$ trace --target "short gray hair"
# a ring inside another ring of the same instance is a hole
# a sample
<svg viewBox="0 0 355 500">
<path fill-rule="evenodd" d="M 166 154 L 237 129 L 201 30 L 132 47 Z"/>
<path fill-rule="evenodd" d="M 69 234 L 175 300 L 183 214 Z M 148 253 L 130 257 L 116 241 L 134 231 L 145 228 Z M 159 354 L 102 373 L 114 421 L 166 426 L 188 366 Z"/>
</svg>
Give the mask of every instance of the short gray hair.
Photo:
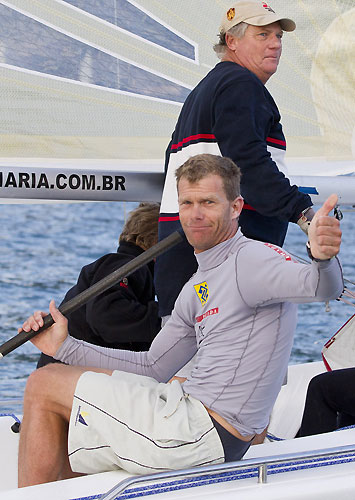
<svg viewBox="0 0 355 500">
<path fill-rule="evenodd" d="M 220 40 L 213 46 L 213 50 L 216 52 L 217 56 L 221 59 L 223 58 L 227 49 L 226 38 L 226 33 L 222 32 L 218 35 Z M 249 25 L 245 22 L 241 22 L 234 26 L 227 32 L 235 37 L 240 39 L 244 37 L 246 30 Z"/>
</svg>

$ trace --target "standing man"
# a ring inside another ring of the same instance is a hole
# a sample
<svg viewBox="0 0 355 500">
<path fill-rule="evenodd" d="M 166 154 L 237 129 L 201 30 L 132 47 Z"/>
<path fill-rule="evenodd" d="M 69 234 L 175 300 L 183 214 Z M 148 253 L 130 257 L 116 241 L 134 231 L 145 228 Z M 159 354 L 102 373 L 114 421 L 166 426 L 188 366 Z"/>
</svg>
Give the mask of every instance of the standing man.
<svg viewBox="0 0 355 500">
<path fill-rule="evenodd" d="M 243 204 L 239 188 L 240 170 L 230 159 L 214 155 L 196 155 L 180 167 L 176 172 L 181 222 L 188 241 L 194 248 L 199 267 L 197 273 L 187 282 L 178 298 L 171 317 L 154 340 L 148 352 L 134 352 L 93 346 L 68 336 L 67 322 L 51 301 L 50 310 L 56 325 L 33 339 L 33 343 L 44 352 L 72 366 L 52 364 L 31 373 L 25 392 L 23 420 L 21 426 L 19 456 L 19 486 L 25 486 L 64 478 L 69 453 L 71 467 L 77 472 L 90 473 L 122 468 L 132 473 L 146 473 L 237 460 L 243 456 L 255 435 L 266 427 L 287 366 L 296 325 L 297 303 L 337 299 L 343 289 L 342 271 L 335 255 L 339 252 L 341 233 L 338 220 L 327 215 L 338 199 L 333 194 L 314 217 L 309 228 L 310 251 L 315 260 L 307 265 L 297 263 L 278 247 L 245 238 L 238 229 L 238 220 Z M 195 367 L 187 379 L 168 381 L 196 353 Z M 43 324 L 42 313 L 38 311 L 23 324 L 24 331 L 37 330 Z"/>
<path fill-rule="evenodd" d="M 230 157 L 242 169 L 241 192 L 245 202 L 239 221 L 243 234 L 250 238 L 282 246 L 289 222 L 298 222 L 303 228 L 307 228 L 306 216 L 310 220 L 314 214 L 310 197 L 298 191 L 297 186 L 291 186 L 286 174 L 284 159 L 286 144 L 277 106 L 264 84 L 276 72 L 281 54 L 283 32 L 295 30 L 295 22 L 276 14 L 268 4 L 261 0 L 244 0 L 236 3 L 224 12 L 220 29 L 219 42 L 213 47 L 221 61 L 217 64 L 189 95 L 183 107 L 166 153 L 166 179 L 163 193 L 159 226 L 159 239 L 163 238 L 180 227 L 176 188 L 174 175 L 176 168 L 192 156 L 201 153 L 210 153 Z M 192 248 L 186 240 L 156 259 L 155 282 L 159 305 L 159 313 L 161 317 L 170 315 L 181 288 L 197 269 Z"/>
</svg>

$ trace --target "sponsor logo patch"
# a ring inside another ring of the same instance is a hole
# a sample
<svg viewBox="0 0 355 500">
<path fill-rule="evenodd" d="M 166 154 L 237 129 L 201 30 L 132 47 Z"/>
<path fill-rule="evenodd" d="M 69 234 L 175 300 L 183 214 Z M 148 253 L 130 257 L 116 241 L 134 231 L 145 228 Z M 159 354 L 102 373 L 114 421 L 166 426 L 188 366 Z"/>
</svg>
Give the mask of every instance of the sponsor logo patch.
<svg viewBox="0 0 355 500">
<path fill-rule="evenodd" d="M 128 280 L 127 278 L 123 278 L 121 282 L 120 281 L 120 286 L 126 288 L 128 288 Z"/>
<path fill-rule="evenodd" d="M 198 327 L 199 331 L 198 336 L 200 340 L 199 339 L 199 344 L 202 341 L 205 335 L 204 333 L 205 325 L 199 325 Z"/>
<path fill-rule="evenodd" d="M 264 245 L 272 249 L 280 255 L 285 258 L 286 261 L 292 261 L 292 257 L 279 247 L 270 243 L 264 243 Z"/>
<path fill-rule="evenodd" d="M 216 314 L 218 314 L 219 310 L 218 306 L 217 308 L 210 309 L 210 310 L 206 312 L 202 315 L 199 316 L 195 318 L 196 320 L 196 322 L 200 322 L 207 317 Z"/>
<path fill-rule="evenodd" d="M 235 16 L 235 8 L 230 8 L 227 12 L 227 18 L 229 21 L 233 20 L 233 19 Z"/>
<path fill-rule="evenodd" d="M 263 7 L 269 11 L 273 13 L 275 13 L 275 11 L 265 2 L 263 2 Z"/>
<path fill-rule="evenodd" d="M 208 287 L 207 282 L 202 282 L 202 283 L 195 285 L 194 286 L 195 291 L 203 307 L 207 302 L 209 297 L 209 291 Z"/>
<path fill-rule="evenodd" d="M 79 423 L 83 425 L 88 426 L 88 424 L 85 419 L 89 414 L 88 412 L 84 411 L 81 410 L 81 406 L 79 406 L 76 416 L 75 425 L 76 425 Z"/>
</svg>

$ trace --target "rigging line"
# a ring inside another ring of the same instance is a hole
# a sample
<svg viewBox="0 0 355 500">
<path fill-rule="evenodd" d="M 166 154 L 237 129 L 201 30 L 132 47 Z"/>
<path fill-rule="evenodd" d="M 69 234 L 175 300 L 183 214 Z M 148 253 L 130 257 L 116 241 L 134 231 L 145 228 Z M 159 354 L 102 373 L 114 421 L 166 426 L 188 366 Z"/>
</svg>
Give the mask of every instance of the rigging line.
<svg viewBox="0 0 355 500">
<path fill-rule="evenodd" d="M 311 263 L 309 260 L 305 259 L 290 251 L 285 248 L 284 248 L 290 255 L 294 257 L 300 262 L 305 264 L 309 264 Z M 352 281 L 344 277 L 343 276 L 343 281 L 350 284 L 355 286 L 355 282 Z M 350 291 L 348 291 L 351 293 L 354 293 Z"/>
<path fill-rule="evenodd" d="M 354 304 L 351 302 L 341 297 L 337 299 L 337 300 L 342 302 L 348 305 L 355 307 L 355 304 Z"/>
</svg>

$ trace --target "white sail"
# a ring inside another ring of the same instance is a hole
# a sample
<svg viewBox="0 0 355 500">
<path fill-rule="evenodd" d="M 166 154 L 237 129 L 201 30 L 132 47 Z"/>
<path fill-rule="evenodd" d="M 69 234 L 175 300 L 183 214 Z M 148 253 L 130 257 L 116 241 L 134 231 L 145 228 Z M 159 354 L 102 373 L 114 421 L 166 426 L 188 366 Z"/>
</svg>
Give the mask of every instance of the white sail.
<svg viewBox="0 0 355 500">
<path fill-rule="evenodd" d="M 221 14 L 229 5 L 227 1 L 153 0 L 12 0 L 0 2 L 0 90 L 2 98 L 0 142 L 0 198 L 137 199 L 160 198 L 164 153 L 181 106 L 189 92 L 217 61 L 212 46 L 215 41 Z M 287 141 L 289 173 L 295 175 L 334 175 L 354 172 L 355 142 L 355 42 L 354 38 L 355 8 L 352 0 L 293 1 L 273 0 L 272 7 L 297 21 L 297 31 L 285 34 L 282 60 L 277 73 L 267 84 L 280 109 Z M 143 186 L 136 183 L 143 172 L 153 174 L 144 178 Z M 146 181 L 151 189 L 144 189 Z"/>
</svg>

